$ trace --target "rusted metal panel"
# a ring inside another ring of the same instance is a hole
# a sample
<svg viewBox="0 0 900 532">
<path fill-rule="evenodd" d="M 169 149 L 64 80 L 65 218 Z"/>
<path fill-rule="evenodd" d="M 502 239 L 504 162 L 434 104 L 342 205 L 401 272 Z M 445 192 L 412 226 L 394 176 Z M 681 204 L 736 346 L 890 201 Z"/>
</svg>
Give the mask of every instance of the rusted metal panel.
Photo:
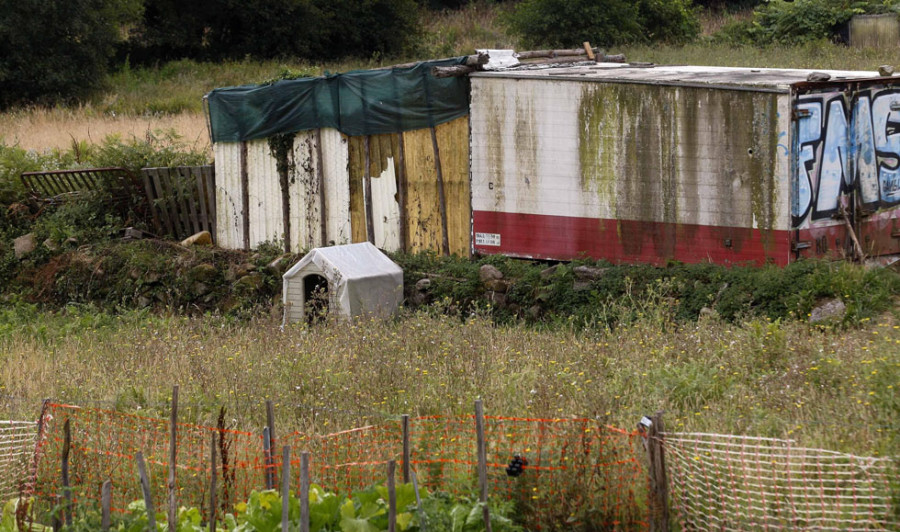
<svg viewBox="0 0 900 532">
<path fill-rule="evenodd" d="M 408 227 L 407 240 L 410 252 L 428 251 L 440 251 L 443 239 L 434 152 L 430 130 L 424 129 L 404 133 L 407 190 L 406 194 Z M 465 256 L 470 253 L 471 204 L 469 182 L 468 118 L 464 117 L 435 127 L 441 158 L 447 207 L 447 224 L 450 253 Z"/>
<path fill-rule="evenodd" d="M 588 82 L 548 79 L 474 78 L 472 85 L 472 187 L 475 251 L 570 260 L 584 254 L 619 261 L 664 262 L 668 260 L 738 262 L 748 261 L 786 263 L 789 259 L 789 94 L 748 92 L 689 87 Z"/>
</svg>

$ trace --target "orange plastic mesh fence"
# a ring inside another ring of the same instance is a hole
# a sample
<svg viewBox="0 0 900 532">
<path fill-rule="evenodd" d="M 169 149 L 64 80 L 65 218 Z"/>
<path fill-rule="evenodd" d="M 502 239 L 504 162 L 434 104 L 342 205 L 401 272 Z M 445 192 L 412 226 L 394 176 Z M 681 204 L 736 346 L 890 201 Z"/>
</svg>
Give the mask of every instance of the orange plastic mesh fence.
<svg viewBox="0 0 900 532">
<path fill-rule="evenodd" d="M 668 433 L 664 440 L 668 472 L 672 487 L 672 499 L 676 517 L 684 529 L 718 531 L 761 530 L 895 530 L 900 528 L 900 520 L 892 502 L 891 481 L 897 475 L 892 459 L 862 457 L 825 450 L 800 447 L 790 440 L 714 434 Z"/>
<path fill-rule="evenodd" d="M 0 421 L 0 500 L 4 501 L 18 496 L 21 490 L 25 488 L 29 466 L 34 453 L 37 430 L 36 422 L 16 421 Z"/>
<path fill-rule="evenodd" d="M 486 416 L 484 428 L 490 498 L 520 502 L 517 507 L 526 521 L 543 529 L 562 522 L 571 527 L 588 520 L 597 527 L 645 528 L 643 511 L 647 481 L 642 462 L 638 459 L 636 434 L 611 427 L 590 419 L 542 419 Z M 411 461 L 423 485 L 432 490 L 441 490 L 460 495 L 472 495 L 477 489 L 477 439 L 474 416 L 456 418 L 430 417 L 416 419 L 411 422 L 412 451 Z M 517 454 L 525 463 L 520 474 L 513 477 L 507 470 Z"/>
<path fill-rule="evenodd" d="M 123 513 L 131 501 L 142 499 L 136 456 L 139 451 L 143 453 L 155 507 L 160 510 L 166 500 L 170 442 L 169 421 L 99 409 L 83 409 L 72 405 L 50 404 L 44 417 L 44 428 L 38 448 L 39 455 L 34 494 L 43 499 L 51 499 L 61 492 L 61 459 L 63 447 L 65 419 L 70 421 L 71 441 L 69 457 L 70 482 L 76 502 L 99 501 L 102 483 L 109 478 L 112 484 L 112 509 Z M 217 434 L 217 462 L 220 479 L 218 499 L 222 509 L 230 511 L 234 502 L 246 499 L 251 490 L 260 488 L 264 483 L 264 466 L 261 437 L 251 433 L 179 423 L 177 433 L 176 476 L 180 504 L 206 508 L 210 467 L 211 434 Z"/>
<path fill-rule="evenodd" d="M 588 419 L 533 419 L 489 416 L 484 419 L 490 499 L 515 501 L 532 528 L 551 529 L 563 522 L 567 528 L 582 522 L 627 529 L 645 528 L 646 475 L 639 454 L 638 435 Z M 142 450 L 146 461 L 156 508 L 161 510 L 166 500 L 169 442 L 168 421 L 98 409 L 89 409 L 50 403 L 45 416 L 35 480 L 35 494 L 46 499 L 60 493 L 60 463 L 65 419 L 71 423 L 70 477 L 76 501 L 97 505 L 103 480 L 110 479 L 113 485 L 113 508 L 123 512 L 129 502 L 142 498 L 135 455 Z M 290 484 L 295 492 L 300 486 L 300 453 L 310 452 L 310 480 L 342 495 L 386 479 L 386 461 L 397 460 L 399 478 L 403 468 L 403 434 L 399 419 L 378 424 L 325 435 L 309 435 L 297 432 L 276 437 L 272 469 L 276 487 L 281 485 L 283 445 L 291 446 Z M 261 435 L 182 423 L 178 424 L 177 483 L 179 504 L 208 510 L 211 434 L 222 436 L 217 449 L 218 511 L 230 512 L 236 502 L 246 499 L 251 490 L 265 488 L 266 464 Z M 477 450 L 474 416 L 445 417 L 435 416 L 410 419 L 410 465 L 416 474 L 421 487 L 469 497 L 478 493 Z M 527 461 L 520 475 L 510 476 L 506 469 L 516 454 Z"/>
</svg>

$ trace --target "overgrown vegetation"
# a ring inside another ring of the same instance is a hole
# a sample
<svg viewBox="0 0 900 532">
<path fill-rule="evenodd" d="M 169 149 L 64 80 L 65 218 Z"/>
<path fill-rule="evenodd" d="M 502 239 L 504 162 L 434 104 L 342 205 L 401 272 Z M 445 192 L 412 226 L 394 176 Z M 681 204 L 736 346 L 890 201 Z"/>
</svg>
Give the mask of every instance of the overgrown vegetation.
<svg viewBox="0 0 900 532">
<path fill-rule="evenodd" d="M 482 512 L 484 505 L 465 498 L 453 498 L 441 493 L 429 493 L 423 488 L 417 494 L 412 484 L 398 484 L 395 489 L 396 512 L 395 521 L 397 532 L 415 532 L 429 530 L 436 532 L 484 532 Z M 309 488 L 309 529 L 318 532 L 383 532 L 388 530 L 388 488 L 381 484 L 354 492 L 350 497 L 337 495 L 313 483 Z M 283 511 L 283 498 L 276 490 L 253 490 L 247 500 L 235 505 L 235 509 L 219 519 L 215 530 L 223 532 L 273 532 L 281 530 Z M 145 532 L 149 527 L 148 509 L 142 499 L 129 503 L 126 512 L 116 515 L 110 529 L 119 532 Z M 88 503 L 81 502 L 74 507 L 75 517 L 70 525 L 61 527 L 62 532 L 90 532 L 101 528 L 101 515 Z M 208 529 L 208 523 L 204 523 L 201 510 L 195 507 L 180 507 L 176 515 L 177 532 L 203 532 Z M 511 521 L 512 505 L 506 503 L 490 504 L 492 528 L 500 532 L 520 532 L 524 529 Z M 16 510 L 33 504 L 31 500 L 10 500 L 0 512 L 0 532 L 19 532 Z M 288 495 L 288 522 L 291 530 L 300 530 L 301 502 L 293 492 Z M 168 525 L 165 511 L 155 512 L 155 521 L 160 527 Z M 33 523 L 28 528 L 34 532 L 52 530 L 50 526 Z M 38 518 L 48 521 L 53 517 L 49 515 Z M 417 495 L 422 500 L 421 507 L 417 503 Z"/>
<path fill-rule="evenodd" d="M 643 0 L 636 2 L 625 0 L 609 0 L 602 2 L 587 0 L 525 0 L 514 6 L 505 19 L 510 31 L 520 37 L 526 46 L 577 47 L 586 41 L 603 46 L 637 42 L 656 42 L 683 43 L 697 36 L 700 28 L 699 21 L 690 0 Z"/>
<path fill-rule="evenodd" d="M 747 44 L 761 45 L 784 44 L 799 44 L 829 40 L 846 42 L 848 35 L 847 24 L 854 15 L 862 14 L 897 13 L 899 4 L 893 0 L 862 0 L 858 1 L 838 0 L 799 0 L 793 1 L 777 0 L 763 3 L 754 10 L 752 19 L 736 20 L 726 25 L 713 37 L 713 41 L 732 45 Z"/>
<path fill-rule="evenodd" d="M 664 267 L 645 265 L 614 265 L 605 262 L 581 261 L 551 265 L 493 256 L 485 257 L 477 261 L 441 257 L 435 254 L 395 255 L 395 260 L 404 267 L 408 299 L 414 299 L 415 285 L 421 278 L 429 279 L 426 301 L 447 307 L 464 316 L 472 312 L 486 312 L 500 323 L 518 319 L 533 323 L 566 323 L 581 326 L 613 327 L 633 323 L 664 306 L 676 320 L 693 321 L 703 314 L 712 314 L 731 322 L 754 317 L 782 320 L 806 319 L 815 305 L 828 298 L 838 298 L 845 302 L 847 311 L 838 321 L 845 326 L 890 310 L 900 293 L 900 276 L 890 270 L 861 268 L 844 262 L 800 261 L 784 267 L 724 266 L 709 264 L 674 264 Z M 495 291 L 479 279 L 479 268 L 486 264 L 496 266 L 504 275 L 505 282 Z"/>
</svg>

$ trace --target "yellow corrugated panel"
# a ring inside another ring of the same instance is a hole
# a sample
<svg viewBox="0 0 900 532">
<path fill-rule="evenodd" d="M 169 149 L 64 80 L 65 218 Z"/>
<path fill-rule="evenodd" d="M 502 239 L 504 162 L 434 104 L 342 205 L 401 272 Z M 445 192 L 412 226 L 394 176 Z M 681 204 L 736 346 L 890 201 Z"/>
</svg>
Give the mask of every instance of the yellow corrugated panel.
<svg viewBox="0 0 900 532">
<path fill-rule="evenodd" d="M 407 181 L 407 240 L 410 252 L 429 250 L 440 252 L 442 245 L 442 229 L 434 153 L 430 129 L 422 129 L 404 133 L 405 158 Z M 470 222 L 471 216 L 468 166 L 469 162 L 468 117 L 465 117 L 437 126 L 436 131 L 442 167 L 446 201 L 449 247 L 452 254 L 468 256 L 470 251 Z"/>
</svg>

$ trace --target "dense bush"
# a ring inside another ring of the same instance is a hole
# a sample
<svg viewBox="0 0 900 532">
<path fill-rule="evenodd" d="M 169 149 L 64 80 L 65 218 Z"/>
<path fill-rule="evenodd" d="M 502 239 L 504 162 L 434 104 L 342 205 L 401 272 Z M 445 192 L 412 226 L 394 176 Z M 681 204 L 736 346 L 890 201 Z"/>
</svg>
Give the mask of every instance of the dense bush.
<svg viewBox="0 0 900 532">
<path fill-rule="evenodd" d="M 603 46 L 632 42 L 658 41 L 675 43 L 689 41 L 699 33 L 699 22 L 690 0 L 641 0 L 636 2 L 621 0 L 523 0 L 506 16 L 506 22 L 511 32 L 520 36 L 527 46 L 575 47 L 586 41 Z"/>
<path fill-rule="evenodd" d="M 88 95 L 103 83 L 109 61 L 120 38 L 121 27 L 138 16 L 141 9 L 141 0 L 0 0 L 0 108 L 24 102 L 53 103 L 78 99 Z"/>
<path fill-rule="evenodd" d="M 841 40 L 846 30 L 846 25 L 853 16 L 858 14 L 896 12 L 897 8 L 892 0 L 882 1 L 818 0 L 798 0 L 794 1 L 772 0 L 762 4 L 754 10 L 752 20 L 734 21 L 725 25 L 712 39 L 716 42 L 731 44 L 755 44 L 759 45 L 780 44 L 799 44 L 825 40 Z"/>
</svg>

